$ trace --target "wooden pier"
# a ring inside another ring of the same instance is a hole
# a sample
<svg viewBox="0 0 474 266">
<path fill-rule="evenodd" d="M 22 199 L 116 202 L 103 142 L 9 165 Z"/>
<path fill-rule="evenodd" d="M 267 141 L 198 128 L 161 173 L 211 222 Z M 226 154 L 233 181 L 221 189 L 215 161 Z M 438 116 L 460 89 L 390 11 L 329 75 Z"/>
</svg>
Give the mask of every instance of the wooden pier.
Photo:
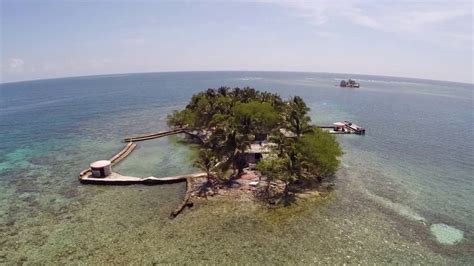
<svg viewBox="0 0 474 266">
<path fill-rule="evenodd" d="M 146 134 L 130 137 L 125 138 L 124 141 L 127 142 L 136 142 L 154 139 L 177 134 L 183 133 L 187 133 L 186 128 L 179 128 L 177 129 L 170 130 L 168 131 L 164 131 Z"/>
<path fill-rule="evenodd" d="M 325 129 L 330 129 L 328 132 L 332 134 L 350 134 L 365 135 L 365 129 L 355 124 L 348 121 L 344 121 L 342 122 L 337 122 L 335 123 L 331 126 L 317 126 L 318 128 Z"/>
<path fill-rule="evenodd" d="M 81 183 L 108 184 L 114 185 L 115 184 L 161 184 L 181 182 L 186 181 L 186 178 L 191 178 L 200 177 L 206 173 L 199 173 L 183 175 L 179 176 L 157 177 L 152 176 L 144 178 L 129 176 L 125 176 L 115 172 L 112 172 L 109 176 L 102 178 L 98 178 L 92 177 L 92 172 L 90 168 L 88 168 L 80 172 L 79 179 Z M 126 144 L 122 150 L 121 150 L 109 160 L 111 162 L 112 166 L 118 163 L 127 157 L 135 149 L 137 144 L 131 142 Z M 163 133 L 178 134 L 176 133 L 170 133 L 178 130 L 174 130 L 172 131 L 163 132 Z M 153 134 L 154 135 L 159 135 L 158 137 L 164 136 L 157 133 Z M 148 134 L 143 136 L 149 136 Z"/>
<path fill-rule="evenodd" d="M 113 166 L 114 165 L 118 163 L 124 159 L 136 148 L 136 144 L 131 142 L 126 145 L 125 146 L 121 151 L 110 159 L 111 162 Z"/>
<path fill-rule="evenodd" d="M 121 150 L 114 156 L 109 160 L 111 162 L 112 166 L 118 163 L 124 159 L 136 148 L 136 144 L 134 143 L 127 143 L 129 144 L 125 145 L 123 149 Z M 87 168 L 79 173 L 79 179 L 82 183 L 82 179 L 83 177 L 92 175 L 91 169 L 89 168 Z"/>
<path fill-rule="evenodd" d="M 87 173 L 83 176 L 79 177 L 81 183 L 90 184 L 116 185 L 144 184 L 168 184 L 181 182 L 185 182 L 189 178 L 195 178 L 204 177 L 207 175 L 204 173 L 198 173 L 182 175 L 174 176 L 160 177 L 156 177 L 152 176 L 143 178 L 130 176 L 125 176 L 115 172 L 111 172 L 113 173 L 108 176 L 103 178 L 98 178 L 92 177 L 92 173 Z"/>
<path fill-rule="evenodd" d="M 168 184 L 182 182 L 186 182 L 186 192 L 184 197 L 180 205 L 174 210 L 170 214 L 169 218 L 174 218 L 178 215 L 183 211 L 185 207 L 189 205 L 189 201 L 191 197 L 193 186 L 193 178 L 205 177 L 207 173 L 199 173 L 175 176 L 161 177 L 154 177 L 152 176 L 144 178 L 129 176 L 125 176 L 115 172 L 104 178 L 96 178 L 92 177 L 92 174 L 89 168 L 89 171 L 83 171 L 85 174 L 79 177 L 80 181 L 85 184 L 108 185 L 119 185 L 142 184 L 147 185 L 164 184 Z"/>
</svg>

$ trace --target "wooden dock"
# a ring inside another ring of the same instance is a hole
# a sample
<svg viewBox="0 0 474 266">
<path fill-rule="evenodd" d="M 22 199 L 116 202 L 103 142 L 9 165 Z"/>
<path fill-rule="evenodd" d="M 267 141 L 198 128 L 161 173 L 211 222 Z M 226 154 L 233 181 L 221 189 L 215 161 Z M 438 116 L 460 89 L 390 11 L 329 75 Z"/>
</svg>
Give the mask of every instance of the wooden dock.
<svg viewBox="0 0 474 266">
<path fill-rule="evenodd" d="M 355 124 L 348 121 L 344 121 L 342 122 L 337 122 L 335 123 L 331 126 L 317 126 L 318 128 L 325 129 L 329 129 L 328 133 L 335 134 L 350 134 L 365 135 L 365 129 Z"/>
<path fill-rule="evenodd" d="M 134 143 L 127 143 L 129 144 L 125 145 L 123 149 L 121 150 L 114 156 L 110 159 L 108 160 L 111 162 L 112 166 L 118 163 L 124 159 L 136 148 L 136 144 Z M 92 169 L 88 168 L 79 173 L 79 179 L 81 182 L 81 178 L 92 174 L 91 170 Z"/>
<path fill-rule="evenodd" d="M 356 133 L 354 134 L 364 135 L 365 133 L 365 129 L 359 126 L 348 121 L 344 121 L 344 122 L 346 126 L 346 128 L 350 129 L 352 131 Z"/>
<path fill-rule="evenodd" d="M 79 181 L 84 184 L 113 185 L 119 185 L 142 184 L 148 185 L 161 184 L 167 184 L 181 182 L 186 182 L 186 194 L 181 204 L 170 214 L 170 218 L 176 217 L 185 207 L 189 205 L 188 201 L 190 200 L 192 191 L 192 183 L 194 178 L 205 177 L 207 173 L 198 173 L 174 176 L 158 177 L 151 176 L 142 178 L 141 177 L 127 176 L 114 172 L 107 176 L 102 178 L 97 178 L 92 176 L 91 168 L 88 168 L 80 172 L 79 177 Z M 187 131 L 185 127 L 171 130 L 153 133 L 130 137 L 124 139 L 125 142 L 129 142 L 115 155 L 109 160 L 112 166 L 120 162 L 133 152 L 137 145 L 135 142 L 149 140 L 177 134 L 184 133 L 197 138 L 202 141 L 202 140 L 199 136 Z"/>
<path fill-rule="evenodd" d="M 136 148 L 136 144 L 131 142 L 130 142 L 118 153 L 110 159 L 110 160 L 113 166 L 114 165 L 118 163 L 124 159 Z"/>
<path fill-rule="evenodd" d="M 193 178 L 205 177 L 207 173 L 197 173 L 184 175 L 161 177 L 156 177 L 152 176 L 144 178 L 129 176 L 125 176 L 115 172 L 104 178 L 93 178 L 90 170 L 88 171 L 83 171 L 85 174 L 79 177 L 81 183 L 87 184 L 106 185 L 119 185 L 142 184 L 147 185 L 164 184 L 168 184 L 182 182 L 186 182 L 186 192 L 184 197 L 180 205 L 174 210 L 170 214 L 169 218 L 174 218 L 185 209 L 186 206 L 193 206 L 189 202 L 192 193 L 193 187 Z"/>
<path fill-rule="evenodd" d="M 167 131 L 164 131 L 146 134 L 136 136 L 128 137 L 123 140 L 126 142 L 135 142 L 149 140 L 177 134 L 183 133 L 187 133 L 186 130 L 186 128 L 180 128 L 171 130 Z"/>
<path fill-rule="evenodd" d="M 185 182 L 189 178 L 195 178 L 202 177 L 206 176 L 206 173 L 198 173 L 182 175 L 174 176 L 160 177 L 156 177 L 152 176 L 143 178 L 130 176 L 125 176 L 115 172 L 112 172 L 112 174 L 104 178 L 98 178 L 92 177 L 92 173 L 87 173 L 83 176 L 79 177 L 81 183 L 90 184 L 115 185 L 145 184 L 168 184 L 181 182 Z"/>
<path fill-rule="evenodd" d="M 96 178 L 92 177 L 92 173 L 90 167 L 80 172 L 79 176 L 79 180 L 83 183 L 108 184 L 138 184 L 142 183 L 149 184 L 172 183 L 185 181 L 189 177 L 191 178 L 200 176 L 203 174 L 192 174 L 180 176 L 162 177 L 154 177 L 152 176 L 144 178 L 128 176 L 124 176 L 115 172 L 104 178 Z M 121 150 L 109 160 L 111 162 L 112 166 L 118 163 L 127 157 L 135 149 L 137 144 L 133 142 L 148 140 L 172 135 L 182 133 L 191 134 L 186 131 L 186 128 L 180 128 L 172 130 L 152 133 L 125 138 L 124 141 L 129 143 L 125 145 L 123 149 Z"/>
</svg>

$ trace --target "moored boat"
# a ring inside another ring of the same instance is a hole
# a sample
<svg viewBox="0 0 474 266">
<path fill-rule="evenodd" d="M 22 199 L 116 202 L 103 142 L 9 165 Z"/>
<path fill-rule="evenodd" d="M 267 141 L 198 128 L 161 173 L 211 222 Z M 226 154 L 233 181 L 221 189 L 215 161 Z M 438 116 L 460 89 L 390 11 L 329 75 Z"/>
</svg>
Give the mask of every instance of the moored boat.
<svg viewBox="0 0 474 266">
<path fill-rule="evenodd" d="M 348 81 L 344 80 L 343 79 L 340 83 L 340 87 L 344 87 L 359 88 L 360 86 L 360 84 L 354 80 L 350 79 Z"/>
</svg>

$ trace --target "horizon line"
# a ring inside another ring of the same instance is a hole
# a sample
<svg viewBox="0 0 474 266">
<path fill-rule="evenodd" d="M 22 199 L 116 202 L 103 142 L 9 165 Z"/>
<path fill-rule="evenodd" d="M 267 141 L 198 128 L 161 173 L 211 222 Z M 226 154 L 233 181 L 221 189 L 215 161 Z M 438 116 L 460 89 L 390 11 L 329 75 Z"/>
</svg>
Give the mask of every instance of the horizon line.
<svg viewBox="0 0 474 266">
<path fill-rule="evenodd" d="M 323 74 L 333 74 L 348 75 L 371 76 L 382 77 L 404 79 L 408 79 L 424 81 L 432 81 L 439 82 L 454 83 L 468 85 L 474 85 L 474 81 L 472 79 L 470 83 L 466 82 L 447 80 L 439 80 L 426 78 L 412 77 L 407 77 L 387 75 L 383 75 L 354 73 L 330 72 L 303 71 L 279 70 L 181 70 L 175 71 L 171 70 L 169 71 L 161 71 L 139 72 L 115 73 L 94 74 L 90 74 L 75 76 L 65 76 L 46 78 L 41 78 L 28 80 L 24 80 L 12 81 L 4 82 L 0 81 L 0 85 L 27 82 L 41 81 L 62 79 L 79 78 L 94 77 L 113 76 L 143 74 L 175 73 L 193 73 L 203 72 L 201 73 L 210 72 L 263 72 L 272 73 L 270 72 L 279 73 L 300 73 Z"/>
</svg>

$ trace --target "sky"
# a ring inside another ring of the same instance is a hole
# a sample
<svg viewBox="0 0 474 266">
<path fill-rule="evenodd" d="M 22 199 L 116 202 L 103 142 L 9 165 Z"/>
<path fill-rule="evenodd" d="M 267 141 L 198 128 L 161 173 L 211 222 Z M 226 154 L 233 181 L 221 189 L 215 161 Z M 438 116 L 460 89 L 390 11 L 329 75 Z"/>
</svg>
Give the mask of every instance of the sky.
<svg viewBox="0 0 474 266">
<path fill-rule="evenodd" d="M 345 0 L 283 1 L 271 0 L 249 1 L 96 1 L 0 0 L 0 82 L 7 82 L 73 76 L 124 73 L 175 71 L 251 70 L 320 72 L 366 74 L 408 77 L 473 83 L 473 1 L 425 1 Z"/>
</svg>

